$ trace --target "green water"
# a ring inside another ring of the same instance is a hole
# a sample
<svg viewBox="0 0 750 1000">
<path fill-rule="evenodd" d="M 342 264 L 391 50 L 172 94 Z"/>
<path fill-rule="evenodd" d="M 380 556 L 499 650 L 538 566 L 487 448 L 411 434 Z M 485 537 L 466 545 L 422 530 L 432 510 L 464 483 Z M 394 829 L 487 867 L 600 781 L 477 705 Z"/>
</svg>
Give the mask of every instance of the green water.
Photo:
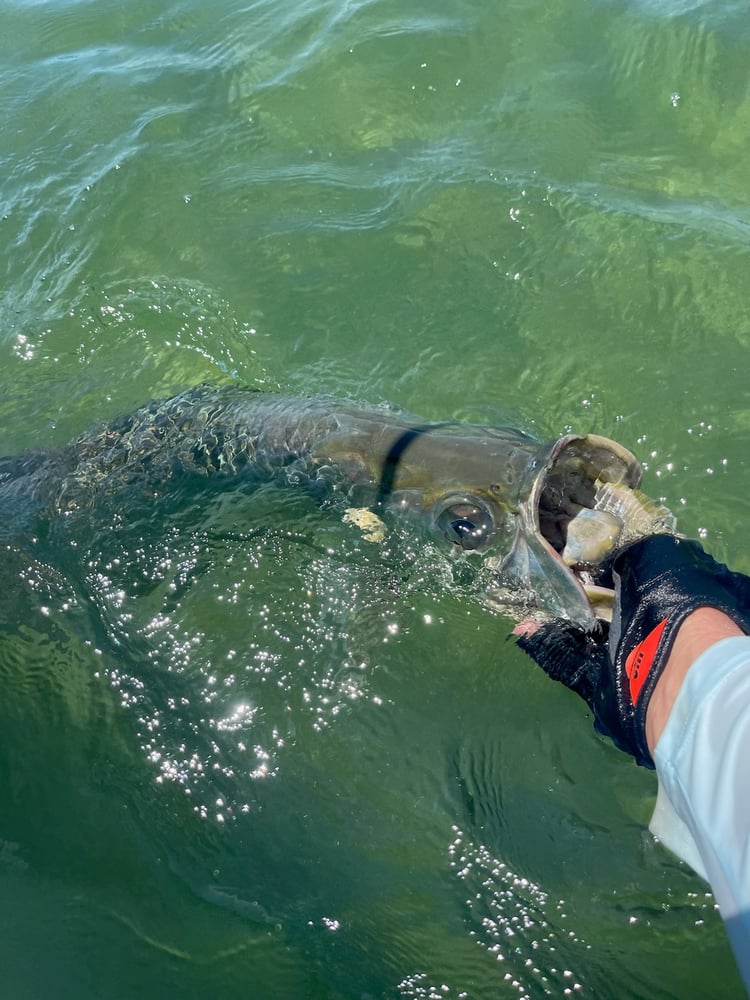
<svg viewBox="0 0 750 1000">
<path fill-rule="evenodd" d="M 204 380 L 397 404 L 426 418 L 514 422 L 547 438 L 571 429 L 609 434 L 636 452 L 646 467 L 645 488 L 677 511 L 681 528 L 747 572 L 750 305 L 747 173 L 750 151 L 750 21 L 745 0 L 534 0 L 525 3 L 304 0 L 25 3 L 0 9 L 0 232 L 4 273 L 0 298 L 2 453 L 64 442 L 95 421 Z M 509 624 L 480 608 L 443 559 L 403 533 L 377 549 L 300 497 L 262 489 L 158 518 L 124 514 L 120 527 L 43 533 L 22 551 L 6 550 L 0 625 L 0 996 L 11 998 L 266 998 L 725 997 L 742 995 L 723 930 L 705 885 L 647 834 L 655 780 L 594 734 L 582 702 L 545 678 L 505 639 Z"/>
</svg>

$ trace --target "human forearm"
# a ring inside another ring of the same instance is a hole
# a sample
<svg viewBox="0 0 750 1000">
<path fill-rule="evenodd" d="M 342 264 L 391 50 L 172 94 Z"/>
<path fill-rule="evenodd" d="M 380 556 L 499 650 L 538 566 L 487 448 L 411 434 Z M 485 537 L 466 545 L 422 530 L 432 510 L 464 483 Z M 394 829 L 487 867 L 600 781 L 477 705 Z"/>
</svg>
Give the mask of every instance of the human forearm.
<svg viewBox="0 0 750 1000">
<path fill-rule="evenodd" d="M 673 704 L 689 668 L 702 652 L 721 639 L 743 635 L 742 630 L 725 614 L 713 608 L 705 607 L 695 611 L 686 618 L 679 630 L 665 667 L 658 681 L 648 706 L 646 721 L 646 737 L 652 756 Z"/>
</svg>

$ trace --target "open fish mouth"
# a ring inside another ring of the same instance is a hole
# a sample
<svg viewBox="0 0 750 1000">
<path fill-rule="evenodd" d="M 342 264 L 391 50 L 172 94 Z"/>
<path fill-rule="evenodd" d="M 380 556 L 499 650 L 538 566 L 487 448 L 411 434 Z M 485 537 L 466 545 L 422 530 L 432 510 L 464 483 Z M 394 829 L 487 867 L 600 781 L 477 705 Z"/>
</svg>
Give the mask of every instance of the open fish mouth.
<svg viewBox="0 0 750 1000">
<path fill-rule="evenodd" d="M 649 534 L 676 532 L 676 520 L 668 509 L 639 491 L 643 470 L 634 455 L 614 441 L 597 435 L 568 435 L 548 446 L 534 465 L 526 499 L 519 504 L 515 539 L 508 553 L 497 558 L 493 571 L 493 582 L 486 596 L 490 604 L 517 616 L 542 620 L 557 617 L 567 618 L 590 628 L 597 619 L 611 620 L 614 591 L 598 584 L 598 570 L 615 550 Z"/>
</svg>

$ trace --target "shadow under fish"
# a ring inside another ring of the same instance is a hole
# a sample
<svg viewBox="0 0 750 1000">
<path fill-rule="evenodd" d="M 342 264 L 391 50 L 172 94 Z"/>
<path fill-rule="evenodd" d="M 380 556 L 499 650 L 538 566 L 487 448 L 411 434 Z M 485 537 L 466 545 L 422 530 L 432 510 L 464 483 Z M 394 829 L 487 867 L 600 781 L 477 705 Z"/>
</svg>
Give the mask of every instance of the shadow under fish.
<svg viewBox="0 0 750 1000">
<path fill-rule="evenodd" d="M 219 488 L 277 480 L 303 487 L 322 500 L 338 495 L 350 505 L 345 516 L 376 541 L 383 528 L 381 517 L 388 511 L 420 518 L 429 532 L 459 553 L 478 553 L 491 570 L 483 602 L 514 618 L 566 618 L 587 628 L 606 615 L 607 594 L 595 587 L 596 568 L 614 548 L 643 535 L 675 529 L 670 512 L 637 492 L 643 471 L 634 456 L 618 443 L 597 435 L 569 435 L 545 444 L 516 429 L 454 423 L 428 423 L 385 407 L 365 408 L 329 399 L 303 399 L 263 393 L 233 385 L 217 387 L 202 385 L 167 399 L 150 402 L 133 413 L 82 434 L 66 446 L 0 459 L 0 538 L 15 538 L 44 521 L 85 518 L 93 512 L 122 512 L 139 499 L 148 503 L 177 496 L 183 483 L 197 477 Z"/>
</svg>

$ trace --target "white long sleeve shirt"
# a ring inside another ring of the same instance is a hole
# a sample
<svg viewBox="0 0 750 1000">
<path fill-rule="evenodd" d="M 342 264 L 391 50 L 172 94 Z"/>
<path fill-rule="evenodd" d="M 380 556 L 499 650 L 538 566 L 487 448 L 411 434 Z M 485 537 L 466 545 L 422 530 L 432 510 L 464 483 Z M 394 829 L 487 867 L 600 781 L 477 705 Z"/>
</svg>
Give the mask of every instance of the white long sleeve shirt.
<svg viewBox="0 0 750 1000">
<path fill-rule="evenodd" d="M 745 986 L 750 993 L 750 636 L 724 639 L 710 647 L 691 666 L 680 689 L 654 753 L 659 785 L 656 807 L 650 825 L 652 833 L 710 883 L 729 936 Z"/>
</svg>

